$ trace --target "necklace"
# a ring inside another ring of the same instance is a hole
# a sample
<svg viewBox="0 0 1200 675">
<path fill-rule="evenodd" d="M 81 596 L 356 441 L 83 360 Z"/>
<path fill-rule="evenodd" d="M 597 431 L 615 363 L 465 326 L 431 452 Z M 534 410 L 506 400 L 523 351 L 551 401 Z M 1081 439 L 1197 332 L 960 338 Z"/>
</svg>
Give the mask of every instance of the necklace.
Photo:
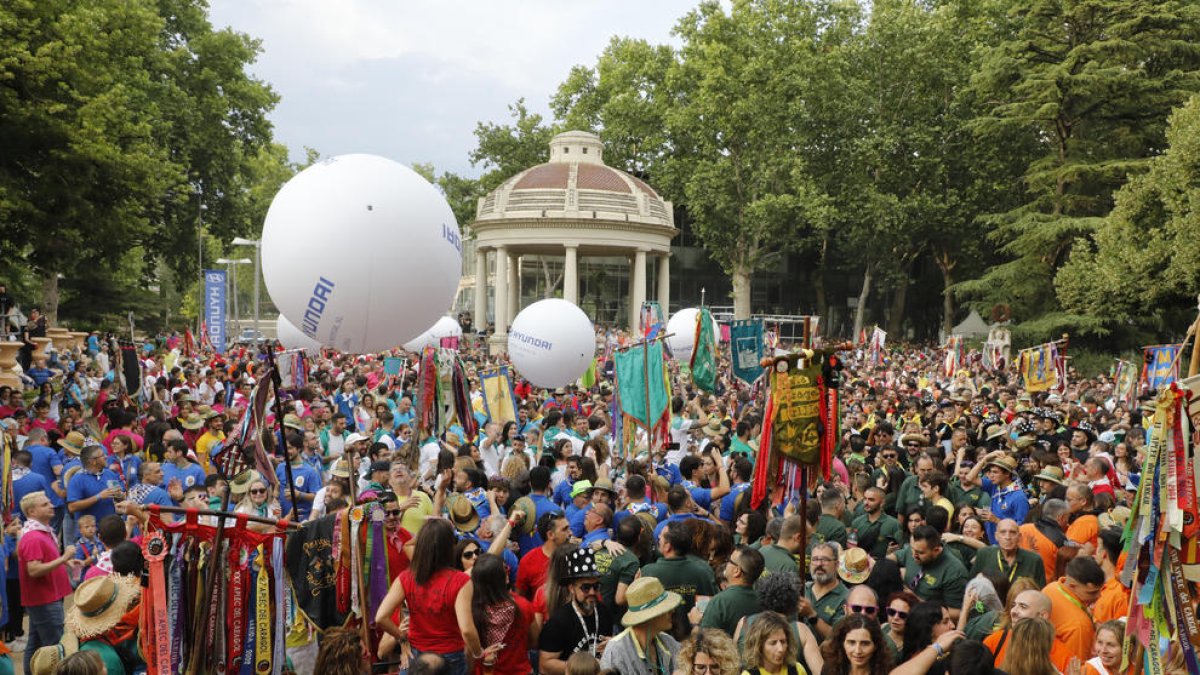
<svg viewBox="0 0 1200 675">
<path fill-rule="evenodd" d="M 598 612 L 593 608 L 592 617 L 593 615 L 593 629 L 590 633 L 580 608 L 577 602 L 572 599 L 572 606 L 583 630 L 585 641 L 590 637 L 591 643 L 590 653 L 593 657 L 597 657 L 597 651 L 599 632 L 599 621 Z"/>
</svg>

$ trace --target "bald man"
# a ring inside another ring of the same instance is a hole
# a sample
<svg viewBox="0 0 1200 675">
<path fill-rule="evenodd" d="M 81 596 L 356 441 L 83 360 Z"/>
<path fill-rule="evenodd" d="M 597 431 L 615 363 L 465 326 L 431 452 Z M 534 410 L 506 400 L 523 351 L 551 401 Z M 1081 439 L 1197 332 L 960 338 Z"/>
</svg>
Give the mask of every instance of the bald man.
<svg viewBox="0 0 1200 675">
<path fill-rule="evenodd" d="M 1020 548 L 1020 526 L 1013 519 L 1004 519 L 997 524 L 996 531 L 997 545 L 980 548 L 976 554 L 970 574 L 972 578 L 981 573 L 988 572 L 996 574 L 1006 579 L 1011 583 L 1017 578 L 1026 577 L 1033 579 L 1039 588 L 1047 584 L 1042 558 L 1036 553 Z M 961 535 L 945 535 L 949 537 L 961 537 Z"/>
<path fill-rule="evenodd" d="M 873 589 L 863 584 L 859 584 L 851 587 L 845 601 L 844 614 L 863 614 L 873 618 L 877 618 L 878 612 L 878 597 Z"/>
<path fill-rule="evenodd" d="M 1011 626 L 1026 618 L 1038 617 L 1050 620 L 1053 605 L 1049 597 L 1040 591 L 1030 590 L 1021 593 L 1017 596 L 1009 613 L 1011 622 L 1009 627 L 996 630 L 984 640 L 984 644 L 991 650 L 995 657 L 993 662 L 999 667 L 1003 664 L 1010 638 Z M 1070 648 L 1059 640 L 1056 635 L 1051 647 L 1050 658 L 1053 665 L 1061 672 L 1066 672 L 1074 653 Z"/>
</svg>

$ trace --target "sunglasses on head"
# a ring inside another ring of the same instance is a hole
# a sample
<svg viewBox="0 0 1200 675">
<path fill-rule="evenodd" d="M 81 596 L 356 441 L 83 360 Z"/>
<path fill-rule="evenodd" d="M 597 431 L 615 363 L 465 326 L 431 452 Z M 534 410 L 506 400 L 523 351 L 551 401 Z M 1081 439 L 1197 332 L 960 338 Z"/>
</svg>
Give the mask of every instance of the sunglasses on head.
<svg viewBox="0 0 1200 675">
<path fill-rule="evenodd" d="M 849 607 L 851 613 L 863 614 L 873 616 L 877 610 L 877 606 L 866 606 L 851 604 Z"/>
<path fill-rule="evenodd" d="M 886 609 L 888 617 L 895 617 L 901 619 L 907 619 L 908 615 L 908 612 L 896 609 L 890 607 Z"/>
</svg>

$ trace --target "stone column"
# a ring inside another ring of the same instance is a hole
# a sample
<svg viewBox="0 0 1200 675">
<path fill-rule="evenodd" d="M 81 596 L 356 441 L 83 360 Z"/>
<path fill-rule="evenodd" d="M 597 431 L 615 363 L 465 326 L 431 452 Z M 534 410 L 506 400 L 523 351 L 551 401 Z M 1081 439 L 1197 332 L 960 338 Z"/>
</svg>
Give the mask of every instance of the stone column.
<svg viewBox="0 0 1200 675">
<path fill-rule="evenodd" d="M 577 266 L 578 246 L 573 244 L 567 244 L 565 248 L 564 275 L 564 285 L 563 298 L 569 302 L 579 305 L 578 288 L 578 277 Z"/>
<path fill-rule="evenodd" d="M 509 259 L 507 247 L 501 246 L 495 249 L 496 264 L 495 262 L 494 307 L 495 335 L 506 335 L 509 316 L 508 299 L 509 301 L 508 282 L 509 278 L 507 268 Z"/>
<path fill-rule="evenodd" d="M 630 275 L 630 320 L 629 324 L 631 329 L 636 329 L 640 318 L 640 309 L 646 298 L 646 250 L 640 248 L 635 254 Z"/>
<path fill-rule="evenodd" d="M 670 253 L 668 252 L 659 256 L 657 274 L 657 299 L 661 307 L 664 317 L 669 317 L 670 271 Z"/>
<path fill-rule="evenodd" d="M 484 330 L 486 326 L 488 297 L 487 272 L 487 251 L 477 247 L 475 255 L 475 292 L 474 301 L 473 324 L 477 331 Z"/>
<path fill-rule="evenodd" d="M 509 277 L 508 281 L 509 299 L 507 305 L 509 325 L 511 322 L 520 311 L 520 296 L 519 255 L 514 254 L 509 256 L 508 273 Z"/>
</svg>

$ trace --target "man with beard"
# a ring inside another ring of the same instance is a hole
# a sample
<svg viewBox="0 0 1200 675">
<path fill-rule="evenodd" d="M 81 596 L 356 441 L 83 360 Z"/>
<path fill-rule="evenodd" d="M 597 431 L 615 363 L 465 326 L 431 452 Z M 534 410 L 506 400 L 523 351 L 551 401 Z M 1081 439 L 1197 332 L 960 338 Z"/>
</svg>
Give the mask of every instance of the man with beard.
<svg viewBox="0 0 1200 675">
<path fill-rule="evenodd" d="M 968 577 L 966 569 L 956 556 L 945 554 L 940 531 L 931 526 L 922 524 L 913 532 L 910 544 L 912 557 L 904 566 L 903 573 L 906 586 L 924 600 L 935 601 L 945 606 L 954 620 L 958 619 Z"/>
<path fill-rule="evenodd" d="M 832 631 L 832 627 L 842 616 L 848 591 L 836 573 L 836 567 L 840 552 L 836 544 L 820 543 L 813 547 L 810 558 L 810 576 L 812 580 L 806 585 L 805 594 L 799 605 L 799 617 L 804 620 L 823 638 L 828 637 Z"/>
<path fill-rule="evenodd" d="M 920 487 L 920 482 L 926 480 L 933 472 L 936 466 L 932 457 L 922 453 L 916 457 L 914 464 L 914 474 L 907 477 L 900 488 L 896 503 L 896 513 L 905 513 L 913 506 L 926 506 L 925 500 Z"/>
<path fill-rule="evenodd" d="M 865 491 L 862 503 L 864 513 L 855 519 L 850 528 L 857 545 L 867 551 L 874 559 L 878 560 L 886 555 L 889 544 L 900 539 L 900 527 L 897 520 L 883 511 L 884 500 L 886 496 L 883 490 L 877 487 L 870 487 Z"/>
<path fill-rule="evenodd" d="M 589 549 L 581 548 L 572 553 L 567 560 L 566 573 L 559 581 L 569 589 L 571 601 L 552 612 L 542 630 L 539 643 L 539 672 L 548 675 L 565 675 L 567 661 L 573 653 L 587 652 L 599 660 L 614 630 L 612 615 L 605 603 L 600 602 L 600 575 L 596 567 L 593 554 Z"/>
</svg>

